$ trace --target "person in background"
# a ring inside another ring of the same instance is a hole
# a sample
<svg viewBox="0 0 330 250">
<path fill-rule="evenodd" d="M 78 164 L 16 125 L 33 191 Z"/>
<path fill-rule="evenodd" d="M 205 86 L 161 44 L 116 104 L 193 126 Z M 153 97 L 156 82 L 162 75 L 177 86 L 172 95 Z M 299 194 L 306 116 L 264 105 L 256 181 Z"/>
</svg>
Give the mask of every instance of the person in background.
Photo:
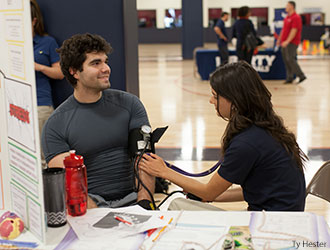
<svg viewBox="0 0 330 250">
<path fill-rule="evenodd" d="M 56 50 L 58 46 L 54 38 L 48 35 L 47 34 L 44 29 L 43 19 L 38 3 L 34 0 L 30 0 L 32 24 L 33 39 L 34 57 L 35 63 L 34 63 L 36 83 L 38 112 L 39 131 L 40 139 L 41 137 L 42 129 L 46 121 L 54 110 L 53 107 L 50 79 L 63 79 L 64 77 L 60 68 L 59 60 L 60 60 L 59 56 Z M 44 156 L 41 149 L 41 154 L 42 164 L 45 168 L 45 163 Z"/>
<path fill-rule="evenodd" d="M 163 160 L 155 154 L 145 154 L 140 164 L 141 169 L 152 175 L 167 179 L 179 186 L 185 191 L 199 197 L 204 201 L 240 201 L 245 200 L 248 204 L 248 210 L 259 211 L 263 210 L 270 211 L 303 211 L 305 204 L 305 194 L 304 161 L 308 159 L 296 142 L 295 135 L 286 128 L 281 117 L 276 114 L 271 103 L 271 94 L 262 81 L 258 73 L 247 63 L 243 61 L 224 65 L 213 73 L 210 80 L 211 88 L 211 95 L 210 102 L 214 107 L 217 115 L 229 122 L 222 138 L 222 163 L 217 173 L 213 175 L 208 183 L 202 183 L 194 179 L 186 177 L 167 167 Z M 196 207 L 196 201 L 182 199 L 180 209 L 189 210 L 192 204 Z M 226 191 L 234 183 L 242 187 Z"/>
<path fill-rule="evenodd" d="M 251 64 L 252 57 L 254 52 L 254 49 L 247 49 L 245 45 L 244 44 L 244 40 L 246 36 L 249 32 L 252 32 L 256 37 L 256 32 L 253 24 L 249 18 L 251 14 L 250 8 L 248 6 L 244 6 L 240 8 L 239 7 L 238 14 L 239 19 L 234 23 L 233 28 L 233 37 L 237 37 L 236 50 L 238 60 L 243 60 Z"/>
<path fill-rule="evenodd" d="M 325 28 L 325 33 L 321 36 L 320 40 L 323 41 L 324 47 L 325 49 L 329 49 L 330 47 L 330 35 L 329 28 Z"/>
<path fill-rule="evenodd" d="M 284 24 L 281 32 L 277 41 L 277 46 L 281 46 L 282 55 L 286 70 L 286 80 L 283 84 L 291 84 L 294 79 L 295 74 L 299 79 L 298 84 L 306 80 L 306 76 L 302 71 L 296 59 L 297 55 L 297 49 L 301 39 L 302 25 L 302 21 L 300 16 L 295 12 L 296 5 L 294 1 L 289 1 L 286 6 L 286 10 L 287 14 L 286 18 L 284 20 Z"/>
<path fill-rule="evenodd" d="M 217 36 L 217 43 L 221 60 L 221 66 L 227 63 L 228 63 L 229 56 L 228 47 L 228 37 L 227 35 L 225 26 L 225 22 L 228 21 L 229 16 L 228 12 L 222 12 L 221 15 L 221 17 L 216 24 L 214 28 L 214 30 Z"/>
<path fill-rule="evenodd" d="M 108 62 L 108 54 L 112 52 L 112 47 L 100 35 L 88 34 L 77 34 L 64 41 L 59 51 L 61 68 L 67 80 L 74 88 L 73 94 L 64 101 L 51 115 L 44 126 L 42 136 L 42 145 L 47 163 L 49 167 L 64 167 L 63 159 L 68 156 L 70 150 L 76 150 L 77 154 L 83 156 L 87 171 L 88 191 L 88 208 L 101 207 L 119 207 L 137 204 L 147 209 L 153 209 L 150 196 L 154 193 L 155 178 L 142 171 L 139 172 L 139 176 L 144 186 L 137 190 L 135 188 L 135 182 L 134 167 L 130 160 L 128 152 L 129 140 L 129 131 L 149 124 L 147 113 L 141 101 L 135 95 L 122 91 L 111 89 L 109 79 L 111 72 Z"/>
</svg>

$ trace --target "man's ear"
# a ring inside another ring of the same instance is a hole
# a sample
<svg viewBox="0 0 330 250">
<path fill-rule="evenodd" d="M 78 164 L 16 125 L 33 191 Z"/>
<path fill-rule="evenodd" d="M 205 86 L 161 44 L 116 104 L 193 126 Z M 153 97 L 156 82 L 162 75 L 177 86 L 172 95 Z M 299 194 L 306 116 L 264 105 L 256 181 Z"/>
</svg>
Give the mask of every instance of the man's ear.
<svg viewBox="0 0 330 250">
<path fill-rule="evenodd" d="M 78 80 L 79 77 L 77 73 L 77 70 L 71 67 L 69 69 L 69 73 L 76 79 Z"/>
</svg>

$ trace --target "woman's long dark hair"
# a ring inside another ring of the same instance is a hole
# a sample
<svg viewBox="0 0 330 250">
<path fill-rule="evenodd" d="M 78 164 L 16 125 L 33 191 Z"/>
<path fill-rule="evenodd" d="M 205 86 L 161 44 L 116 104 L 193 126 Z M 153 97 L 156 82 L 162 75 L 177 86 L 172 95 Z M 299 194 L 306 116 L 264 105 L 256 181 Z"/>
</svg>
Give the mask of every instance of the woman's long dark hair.
<svg viewBox="0 0 330 250">
<path fill-rule="evenodd" d="M 229 121 L 222 139 L 222 153 L 224 154 L 234 136 L 252 125 L 262 128 L 269 132 L 277 141 L 281 143 L 288 153 L 293 157 L 302 173 L 303 171 L 304 163 L 308 158 L 299 147 L 296 141 L 295 135 L 284 126 L 282 118 L 275 113 L 271 100 L 271 94 L 264 84 L 259 75 L 248 63 L 241 61 L 239 62 L 225 65 L 214 72 L 211 77 L 210 82 L 211 86 L 218 96 L 222 96 L 232 103 L 232 107 Z"/>
<path fill-rule="evenodd" d="M 35 33 L 39 35 L 39 36 L 43 36 L 47 35 L 47 34 L 44 29 L 43 17 L 42 16 L 40 8 L 36 0 L 30 0 L 31 16 L 32 22 L 35 17 L 37 20 L 36 25 L 35 23 L 34 29 Z"/>
</svg>

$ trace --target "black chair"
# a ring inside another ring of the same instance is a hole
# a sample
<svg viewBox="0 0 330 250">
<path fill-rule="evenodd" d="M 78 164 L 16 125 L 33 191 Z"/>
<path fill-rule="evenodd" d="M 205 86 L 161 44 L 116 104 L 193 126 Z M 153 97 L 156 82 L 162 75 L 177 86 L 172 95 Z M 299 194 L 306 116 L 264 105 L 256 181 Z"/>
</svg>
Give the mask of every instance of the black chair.
<svg viewBox="0 0 330 250">
<path fill-rule="evenodd" d="M 326 161 L 320 168 L 313 177 L 306 190 L 306 195 L 311 194 L 321 198 L 330 202 L 330 161 Z"/>
</svg>

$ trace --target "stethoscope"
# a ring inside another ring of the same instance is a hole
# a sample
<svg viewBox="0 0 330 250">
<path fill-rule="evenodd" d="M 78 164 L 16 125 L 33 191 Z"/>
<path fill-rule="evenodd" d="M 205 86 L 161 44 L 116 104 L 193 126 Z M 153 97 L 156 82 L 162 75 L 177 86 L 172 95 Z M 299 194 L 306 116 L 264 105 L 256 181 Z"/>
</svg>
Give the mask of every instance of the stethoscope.
<svg viewBox="0 0 330 250">
<path fill-rule="evenodd" d="M 184 175 L 191 177 L 203 177 L 208 175 L 212 173 L 222 164 L 222 160 L 219 160 L 214 166 L 207 170 L 203 172 L 199 173 L 190 173 L 183 170 L 176 166 L 171 164 L 166 161 L 164 161 L 167 166 L 168 167 L 177 172 Z"/>
</svg>

